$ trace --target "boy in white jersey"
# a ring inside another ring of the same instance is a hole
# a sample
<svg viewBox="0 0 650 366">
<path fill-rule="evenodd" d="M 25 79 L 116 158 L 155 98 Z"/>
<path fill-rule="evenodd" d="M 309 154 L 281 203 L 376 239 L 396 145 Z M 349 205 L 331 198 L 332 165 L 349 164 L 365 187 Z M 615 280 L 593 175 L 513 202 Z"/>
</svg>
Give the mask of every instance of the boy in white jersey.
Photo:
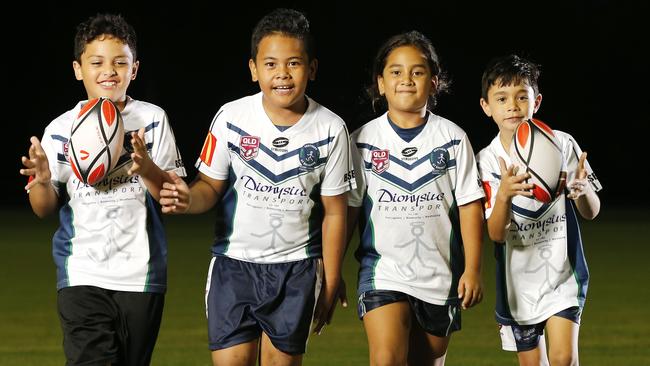
<svg viewBox="0 0 650 366">
<path fill-rule="evenodd" d="M 602 188 L 586 160 L 586 155 L 571 136 L 561 131 L 553 131 L 561 145 L 568 172 L 568 195 L 562 194 L 547 205 L 532 199 L 531 184 L 526 183 L 529 173 L 518 174 L 518 167 L 512 165 L 508 154 L 515 129 L 523 121 L 531 118 L 540 106 L 542 97 L 538 89 L 539 68 L 533 62 L 514 55 L 494 59 L 483 72 L 481 104 L 483 111 L 494 120 L 500 132 L 488 147 L 484 148 L 476 157 L 486 193 L 485 210 L 489 236 L 495 243 L 495 254 L 497 261 L 497 292 L 496 319 L 499 324 L 503 350 L 517 351 L 520 365 L 548 365 L 544 328 L 548 339 L 551 365 L 578 365 L 578 337 L 580 317 L 586 296 L 589 275 L 583 251 L 575 209 L 586 219 L 593 219 L 599 212 L 600 202 L 596 192 Z"/>
<path fill-rule="evenodd" d="M 392 37 L 378 50 L 373 69 L 373 85 L 370 90 L 373 101 L 387 102 L 388 112 L 367 123 L 351 135 L 351 145 L 358 187 L 349 196 L 349 227 L 352 232 L 361 209 L 360 245 L 356 253 L 361 265 L 359 273 L 359 316 L 363 321 L 368 338 L 370 365 L 443 365 L 451 333 L 460 329 L 460 308 L 470 307 L 482 300 L 480 272 L 482 236 L 482 191 L 472 148 L 465 132 L 453 122 L 431 113 L 438 94 L 446 89 L 446 79 L 431 42 L 419 32 L 413 31 Z"/>
<path fill-rule="evenodd" d="M 100 97 L 110 98 L 121 112 L 125 130 L 137 140 L 141 152 L 152 154 L 143 165 L 136 162 L 143 161 L 139 155 L 128 152 L 132 148 L 127 137 L 117 165 L 103 180 L 92 186 L 80 182 L 73 173 L 67 158 L 69 140 L 72 123 L 86 101 L 82 101 L 50 123 L 45 130 L 42 141 L 32 136 L 28 157 L 21 157 L 25 168 L 19 172 L 31 178 L 26 187 L 33 210 L 40 218 L 52 213 L 59 207 L 60 226 L 53 238 L 53 254 L 57 269 L 58 309 L 64 336 L 63 344 L 68 365 L 110 364 L 129 365 L 148 365 L 157 337 L 162 315 L 166 285 L 166 240 L 162 225 L 160 207 L 155 203 L 159 191 L 147 189 L 162 185 L 165 174 L 159 167 L 184 175 L 184 169 L 165 111 L 152 104 L 135 100 L 125 95 L 130 82 L 135 79 L 139 65 L 136 56 L 136 35 L 132 27 L 119 15 L 99 14 L 78 25 L 75 40 L 75 58 L 73 65 L 76 78 L 82 81 L 89 99 Z M 136 173 L 146 171 L 146 178 Z"/>
<path fill-rule="evenodd" d="M 260 353 L 262 365 L 296 365 L 301 364 L 312 318 L 317 332 L 329 321 L 338 289 L 345 239 L 347 192 L 353 185 L 347 130 L 343 120 L 304 94 L 308 81 L 314 79 L 317 66 L 307 19 L 295 10 L 277 9 L 261 19 L 253 31 L 249 64 L 253 82 L 259 82 L 261 92 L 226 104 L 218 111 L 212 123 L 197 163 L 199 174 L 189 189 L 181 178 L 174 184 L 165 183 L 160 202 L 165 213 L 202 213 L 218 203 L 222 213 L 218 222 L 206 290 L 206 307 L 212 360 L 215 365 L 254 365 Z"/>
</svg>

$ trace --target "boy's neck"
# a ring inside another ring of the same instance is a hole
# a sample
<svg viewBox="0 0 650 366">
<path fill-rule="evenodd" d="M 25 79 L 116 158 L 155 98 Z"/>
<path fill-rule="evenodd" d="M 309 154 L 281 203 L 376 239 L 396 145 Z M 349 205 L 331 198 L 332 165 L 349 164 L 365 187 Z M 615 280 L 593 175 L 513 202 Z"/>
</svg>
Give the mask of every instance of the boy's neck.
<svg viewBox="0 0 650 366">
<path fill-rule="evenodd" d="M 514 132 L 512 131 L 501 130 L 499 134 L 499 138 L 502 145 L 505 151 L 508 152 L 510 151 L 510 146 L 512 142 Z"/>
<path fill-rule="evenodd" d="M 394 124 L 403 129 L 408 129 L 417 127 L 425 123 L 426 109 L 416 112 L 409 112 L 390 110 L 389 108 L 388 114 L 389 118 Z"/>
<path fill-rule="evenodd" d="M 300 120 L 307 110 L 308 104 L 306 97 L 301 98 L 300 102 L 296 103 L 288 108 L 278 107 L 267 102 L 266 98 L 262 97 L 262 104 L 265 112 L 273 124 L 280 126 L 291 126 L 295 124 Z"/>
</svg>

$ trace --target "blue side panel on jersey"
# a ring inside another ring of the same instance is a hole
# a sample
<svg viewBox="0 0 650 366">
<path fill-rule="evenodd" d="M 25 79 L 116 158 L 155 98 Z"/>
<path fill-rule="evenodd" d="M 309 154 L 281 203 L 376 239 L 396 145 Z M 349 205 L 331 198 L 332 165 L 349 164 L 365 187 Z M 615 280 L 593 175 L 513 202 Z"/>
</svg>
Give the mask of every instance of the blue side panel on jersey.
<svg viewBox="0 0 650 366">
<path fill-rule="evenodd" d="M 566 202 L 567 230 L 567 253 L 573 272 L 573 273 L 578 285 L 578 300 L 581 307 L 584 306 L 587 293 L 589 278 L 589 273 L 584 253 L 578 221 L 573 201 L 565 197 Z"/>
<path fill-rule="evenodd" d="M 166 289 L 167 277 L 167 243 L 162 220 L 162 213 L 159 203 L 147 192 L 145 198 L 145 202 L 147 214 L 147 219 L 146 226 L 149 244 L 149 255 L 148 272 L 144 292 L 164 293 Z"/>
<path fill-rule="evenodd" d="M 508 325 L 516 324 L 513 319 L 509 308 L 506 275 L 507 268 L 506 263 L 506 243 L 498 243 L 494 242 L 494 254 L 496 262 L 496 295 L 495 318 L 499 324 Z"/>
<path fill-rule="evenodd" d="M 52 250 L 53 257 L 57 270 L 57 290 L 69 286 L 69 278 L 67 270 L 67 261 L 72 253 L 72 245 L 71 241 L 75 234 L 74 225 L 73 227 L 74 212 L 68 203 L 69 199 L 66 191 L 62 189 L 60 193 L 66 197 L 62 197 L 65 203 L 61 208 L 59 212 L 60 225 L 53 237 L 52 242 L 53 245 Z"/>
<path fill-rule="evenodd" d="M 459 280 L 464 271 L 465 265 L 465 261 L 464 250 L 460 227 L 460 222 L 459 211 L 455 197 L 455 192 L 451 191 L 454 195 L 454 200 L 449 209 L 448 213 L 452 228 L 449 239 L 450 251 L 450 267 L 452 275 L 451 283 L 448 296 L 447 304 L 455 304 L 459 302 L 457 298 L 459 292 L 457 292 Z"/>
<path fill-rule="evenodd" d="M 322 257 L 322 227 L 324 216 L 324 209 L 320 197 L 321 190 L 319 183 L 312 188 L 310 195 L 310 198 L 314 203 L 308 219 L 309 227 L 309 237 L 306 248 L 307 256 L 311 258 L 316 257 Z"/>
<path fill-rule="evenodd" d="M 218 203 L 217 216 L 215 226 L 215 240 L 211 250 L 214 255 L 222 255 L 227 252 L 230 242 L 230 238 L 232 234 L 234 226 L 234 222 L 238 198 L 237 192 L 234 188 L 234 184 L 237 178 L 232 168 L 229 171 L 229 180 L 227 189 L 220 203 Z"/>
<path fill-rule="evenodd" d="M 355 257 L 360 263 L 360 267 L 358 277 L 358 295 L 370 290 L 375 290 L 374 280 L 375 274 L 375 269 L 381 257 L 375 247 L 374 226 L 370 216 L 373 206 L 373 200 L 365 193 L 363 201 L 363 211 L 360 216 L 360 220 L 358 229 L 360 234 L 360 242 L 359 246 L 355 252 Z"/>
</svg>

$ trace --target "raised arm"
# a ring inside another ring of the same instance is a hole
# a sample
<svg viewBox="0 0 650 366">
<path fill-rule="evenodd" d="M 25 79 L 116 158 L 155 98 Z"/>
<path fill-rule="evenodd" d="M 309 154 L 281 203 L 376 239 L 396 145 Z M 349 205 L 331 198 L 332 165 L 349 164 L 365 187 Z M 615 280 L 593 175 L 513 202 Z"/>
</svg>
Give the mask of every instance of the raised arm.
<svg viewBox="0 0 650 366">
<path fill-rule="evenodd" d="M 21 160 L 24 168 L 20 170 L 20 174 L 30 177 L 28 183 L 25 188 L 29 195 L 29 200 L 34 213 L 41 218 L 45 217 L 54 212 L 58 206 L 58 197 L 51 183 L 51 172 L 49 168 L 48 158 L 37 137 L 33 136 L 30 139 L 31 145 L 28 153 L 28 157 L 22 156 Z"/>
<path fill-rule="evenodd" d="M 499 157 L 499 163 L 501 178 L 493 209 L 487 221 L 488 233 L 490 239 L 496 242 L 501 242 L 505 241 L 507 231 L 510 225 L 510 217 L 512 198 L 517 195 L 521 195 L 530 197 L 532 194 L 529 190 L 533 188 L 532 184 L 525 183 L 525 180 L 531 176 L 527 173 L 516 175 L 517 167 L 513 165 L 507 167 L 503 158 Z"/>
<path fill-rule="evenodd" d="M 587 153 L 583 152 L 580 157 L 575 177 L 567 186 L 570 193 L 566 196 L 574 201 L 581 216 L 586 219 L 591 220 L 598 215 L 600 208 L 600 200 L 597 194 L 592 187 L 587 178 L 587 171 L 585 165 Z"/>
<path fill-rule="evenodd" d="M 148 190 L 155 200 L 160 201 L 160 192 L 164 182 L 172 182 L 172 180 L 168 173 L 159 168 L 152 160 L 149 156 L 144 139 L 145 130 L 142 128 L 137 132 L 131 132 L 131 143 L 134 151 L 131 155 L 133 164 L 127 173 L 130 175 L 139 174 Z"/>
</svg>

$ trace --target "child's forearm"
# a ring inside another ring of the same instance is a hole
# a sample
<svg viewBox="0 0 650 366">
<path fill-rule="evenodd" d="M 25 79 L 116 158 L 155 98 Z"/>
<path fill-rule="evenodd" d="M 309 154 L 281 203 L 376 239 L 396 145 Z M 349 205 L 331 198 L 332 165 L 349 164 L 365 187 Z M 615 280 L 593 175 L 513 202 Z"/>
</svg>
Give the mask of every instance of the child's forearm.
<svg viewBox="0 0 650 366">
<path fill-rule="evenodd" d="M 49 182 L 43 182 L 32 186 L 29 191 L 29 200 L 33 211 L 38 217 L 43 218 L 55 212 L 58 206 L 58 197 L 54 189 Z"/>
<path fill-rule="evenodd" d="M 459 212 L 462 238 L 465 251 L 465 271 L 474 271 L 480 274 L 482 260 L 483 222 L 483 218 L 481 201 L 478 200 L 459 207 Z"/>
<path fill-rule="evenodd" d="M 493 208 L 487 221 L 488 235 L 492 241 L 499 242 L 504 242 L 506 238 L 506 234 L 510 225 L 510 219 L 511 201 L 508 199 L 500 199 L 497 197 Z"/>
<path fill-rule="evenodd" d="M 164 182 L 172 182 L 167 173 L 158 167 L 155 163 L 151 162 L 151 166 L 147 168 L 147 173 L 143 175 L 140 175 L 147 189 L 153 198 L 158 202 L 160 198 L 160 191 Z"/>
<path fill-rule="evenodd" d="M 598 215 L 600 208 L 600 200 L 597 194 L 593 189 L 589 189 L 587 193 L 581 196 L 576 200 L 575 200 L 577 208 L 579 212 L 582 217 L 588 220 L 592 220 Z"/>
<path fill-rule="evenodd" d="M 325 286 L 328 291 L 335 291 L 339 284 L 341 277 L 341 268 L 346 246 L 347 230 L 347 195 L 343 194 L 336 196 L 322 196 L 325 213 L 322 226 L 322 235 L 323 239 L 322 250 L 325 280 Z"/>
</svg>

